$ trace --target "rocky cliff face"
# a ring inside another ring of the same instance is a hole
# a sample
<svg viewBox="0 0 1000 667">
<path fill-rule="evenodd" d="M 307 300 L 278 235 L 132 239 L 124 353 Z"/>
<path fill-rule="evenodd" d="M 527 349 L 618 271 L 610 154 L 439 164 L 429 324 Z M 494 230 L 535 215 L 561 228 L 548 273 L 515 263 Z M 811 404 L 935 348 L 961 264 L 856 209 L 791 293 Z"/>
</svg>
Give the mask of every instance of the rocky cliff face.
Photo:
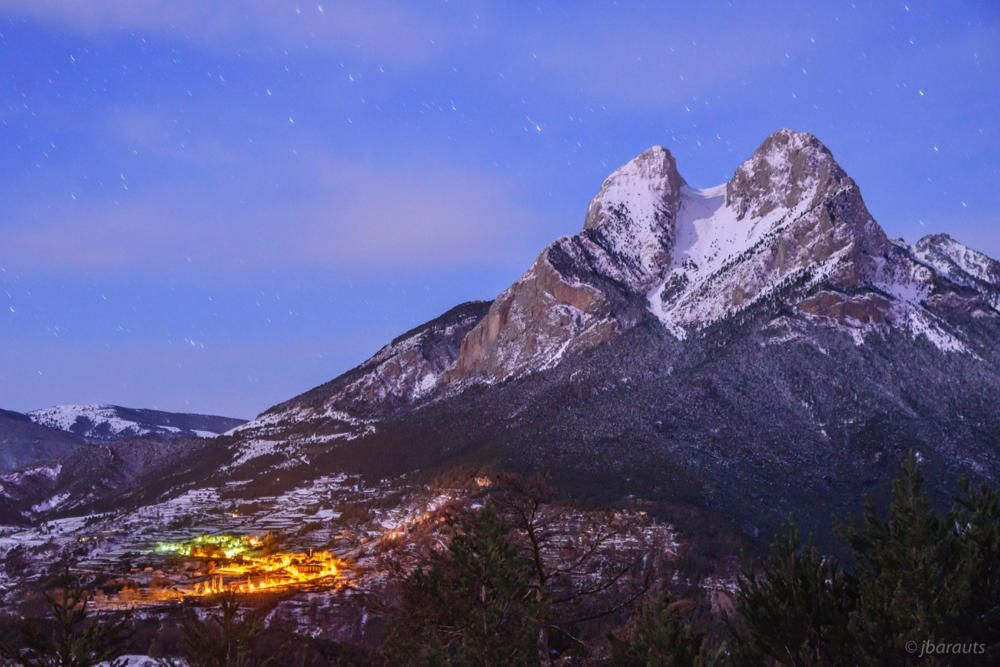
<svg viewBox="0 0 1000 667">
<path fill-rule="evenodd" d="M 633 303 L 662 275 L 669 262 L 675 239 L 675 224 L 683 182 L 671 153 L 662 147 L 652 147 L 608 177 L 588 207 L 582 233 L 560 239 L 545 249 L 527 273 L 497 299 L 484 319 L 464 340 L 456 368 L 449 378 L 453 381 L 475 379 L 492 382 L 554 365 L 565 355 L 595 346 L 634 324 L 637 318 Z"/>
<path fill-rule="evenodd" d="M 653 315 L 679 340 L 761 303 L 784 304 L 804 315 L 851 330 L 851 336 L 863 338 L 873 325 L 899 323 L 920 332 L 941 329 L 921 303 L 934 291 L 938 268 L 947 265 L 945 277 L 962 275 L 966 285 L 983 286 L 988 266 L 970 255 L 963 266 L 975 265 L 976 279 L 953 263 L 958 250 L 938 251 L 933 262 L 921 259 L 908 248 L 893 244 L 868 212 L 859 189 L 818 139 L 807 133 L 782 130 L 769 137 L 723 186 L 701 190 L 687 187 L 667 149 L 652 147 L 611 175 L 589 205 L 582 233 L 560 239 L 545 249 L 528 272 L 496 300 L 488 315 L 466 336 L 450 381 L 499 381 L 553 366 L 567 355 L 599 345 Z M 952 348 L 958 344 L 949 333 L 937 332 Z"/>
</svg>

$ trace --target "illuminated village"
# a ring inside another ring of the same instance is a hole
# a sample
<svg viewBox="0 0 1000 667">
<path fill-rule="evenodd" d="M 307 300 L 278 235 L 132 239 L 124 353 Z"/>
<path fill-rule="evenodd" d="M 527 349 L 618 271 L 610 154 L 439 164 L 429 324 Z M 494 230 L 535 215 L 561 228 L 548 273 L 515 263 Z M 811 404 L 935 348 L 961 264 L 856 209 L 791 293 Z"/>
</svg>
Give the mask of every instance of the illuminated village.
<svg viewBox="0 0 1000 667">
<path fill-rule="evenodd" d="M 0 560 L 15 547 L 14 558 L 22 552 L 30 556 L 29 567 L 16 577 L 5 577 L 6 569 L 0 569 L 0 601 L 15 605 L 26 599 L 23 586 L 53 570 L 61 555 L 72 552 L 72 570 L 94 585 L 93 607 L 104 611 L 177 606 L 187 602 L 212 604 L 211 598 L 222 591 L 261 598 L 253 604 L 277 604 L 282 608 L 276 615 L 296 622 L 314 612 L 293 610 L 318 607 L 324 614 L 353 604 L 352 597 L 376 584 L 368 581 L 380 571 L 378 561 L 413 530 L 433 526 L 440 508 L 451 500 L 451 494 L 430 493 L 390 482 L 365 483 L 362 479 L 341 474 L 323 476 L 273 496 L 244 494 L 238 484 L 192 489 L 180 496 L 129 511 L 52 520 L 37 528 L 0 527 Z"/>
<path fill-rule="evenodd" d="M 205 595 L 226 592 L 249 593 L 285 587 L 296 587 L 336 578 L 341 568 L 340 561 L 329 551 L 287 552 L 267 552 L 263 539 L 256 536 L 209 535 L 197 537 L 188 542 L 161 542 L 156 545 L 154 553 L 208 561 L 207 580 L 195 583 L 193 590 L 181 592 L 191 595 Z"/>
<path fill-rule="evenodd" d="M 328 550 L 287 551 L 274 549 L 266 538 L 253 535 L 198 535 L 190 540 L 158 542 L 145 556 L 148 560 L 145 566 L 108 582 L 105 595 L 94 600 L 98 607 L 109 608 L 179 603 L 187 599 L 226 593 L 247 594 L 300 590 L 335 589 L 344 585 L 345 562 Z"/>
</svg>

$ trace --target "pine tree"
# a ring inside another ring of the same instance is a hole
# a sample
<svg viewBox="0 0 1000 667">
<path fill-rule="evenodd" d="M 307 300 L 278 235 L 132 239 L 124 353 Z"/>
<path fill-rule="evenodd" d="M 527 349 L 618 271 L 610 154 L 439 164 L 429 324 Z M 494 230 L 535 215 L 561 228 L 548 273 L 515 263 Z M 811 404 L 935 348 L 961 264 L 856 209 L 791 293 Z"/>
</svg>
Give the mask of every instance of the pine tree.
<svg viewBox="0 0 1000 667">
<path fill-rule="evenodd" d="M 884 522 L 870 505 L 865 512 L 863 532 L 852 526 L 845 533 L 854 553 L 855 568 L 851 578 L 858 599 L 851 620 L 851 630 L 861 654 L 869 664 L 899 665 L 908 645 L 921 647 L 925 642 L 984 646 L 986 652 L 999 659 L 998 632 L 1000 628 L 1000 509 L 996 492 L 985 486 L 974 491 L 966 484 L 963 494 L 944 517 L 936 515 L 923 491 L 923 480 L 916 460 L 910 456 L 894 486 L 892 505 Z M 983 662 L 984 654 L 968 656 L 909 656 L 912 664 L 957 664 Z"/>
<path fill-rule="evenodd" d="M 1000 662 L 1000 500 L 996 491 L 984 486 L 975 490 L 965 483 L 965 492 L 956 502 L 948 521 L 954 526 L 963 544 L 961 560 L 957 563 L 960 585 L 954 592 L 964 602 L 955 622 L 957 633 L 966 640 L 986 646 L 982 661 L 994 664 Z"/>
<path fill-rule="evenodd" d="M 845 577 L 833 560 L 822 557 L 814 546 L 802 546 L 795 525 L 790 522 L 772 545 L 770 554 L 757 572 L 744 572 L 739 578 L 736 599 L 736 619 L 729 621 L 736 663 L 749 665 L 770 664 L 797 666 L 854 664 L 849 654 L 847 630 L 851 598 Z"/>
<path fill-rule="evenodd" d="M 924 491 L 922 476 L 915 458 L 907 459 L 893 487 L 892 502 L 883 520 L 872 504 L 866 505 L 861 528 L 852 525 L 840 531 L 852 551 L 853 569 L 843 575 L 833 560 L 821 557 L 812 547 L 802 548 L 794 529 L 785 530 L 774 543 L 770 556 L 756 573 L 743 575 L 739 581 L 735 619 L 729 620 L 737 664 L 811 665 L 816 664 L 915 665 L 956 665 L 995 662 L 1000 658 L 1000 502 L 996 491 L 985 486 L 973 491 L 968 485 L 947 514 L 936 513 Z M 959 654 L 935 652 L 922 654 L 929 645 L 959 647 Z"/>
<path fill-rule="evenodd" d="M 887 519 L 883 521 L 871 503 L 865 509 L 862 532 L 852 525 L 844 533 L 853 551 L 854 565 L 850 580 L 857 596 L 856 607 L 851 616 L 851 631 L 860 653 L 868 663 L 894 665 L 907 655 L 908 641 L 920 644 L 928 640 L 956 640 L 954 618 L 960 611 L 963 582 L 958 564 L 962 562 L 962 543 L 949 520 L 937 517 L 923 491 L 923 480 L 916 460 L 910 456 L 904 463 L 902 473 L 894 484 L 892 501 Z"/>
<path fill-rule="evenodd" d="M 509 539 L 510 529 L 488 505 L 462 521 L 445 554 L 439 555 L 429 567 L 416 569 L 404 582 L 403 600 L 385 649 L 392 664 L 423 665 L 479 665 L 495 667 L 536 663 L 539 620 L 543 616 L 531 586 L 532 566 Z"/>
<path fill-rule="evenodd" d="M 21 624 L 19 638 L 0 644 L 0 654 L 4 659 L 4 664 L 20 665 L 26 667 L 90 667 L 100 663 L 113 667 L 124 664 L 116 659 L 121 655 L 130 635 L 130 616 L 126 614 L 103 618 L 95 618 L 88 612 L 90 594 L 81 584 L 78 578 L 66 567 L 59 578 L 56 593 L 44 593 L 49 611 L 49 618 L 28 620 Z"/>
<path fill-rule="evenodd" d="M 703 635 L 694 631 L 683 619 L 678 603 L 673 602 L 666 593 L 659 593 L 646 603 L 632 618 L 622 632 L 608 636 L 611 646 L 611 661 L 613 665 L 623 667 L 699 667 L 713 663 L 705 656 L 706 643 Z"/>
</svg>

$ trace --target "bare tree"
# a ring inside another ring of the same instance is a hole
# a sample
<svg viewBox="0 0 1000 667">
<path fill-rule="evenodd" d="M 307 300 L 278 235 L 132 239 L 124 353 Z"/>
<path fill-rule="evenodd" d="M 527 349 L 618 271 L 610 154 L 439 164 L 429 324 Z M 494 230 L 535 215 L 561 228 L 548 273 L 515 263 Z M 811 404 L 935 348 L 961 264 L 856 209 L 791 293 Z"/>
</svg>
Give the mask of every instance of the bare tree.
<svg viewBox="0 0 1000 667">
<path fill-rule="evenodd" d="M 514 530 L 518 542 L 526 552 L 534 567 L 534 589 L 537 603 L 548 611 L 547 622 L 543 623 L 538 635 L 538 659 L 542 665 L 551 663 L 554 634 L 583 646 L 577 627 L 626 611 L 644 595 L 654 577 L 658 558 L 665 552 L 670 535 L 664 527 L 654 525 L 643 513 L 606 510 L 585 510 L 557 501 L 555 493 L 545 479 L 499 475 L 488 490 L 490 500 Z"/>
</svg>

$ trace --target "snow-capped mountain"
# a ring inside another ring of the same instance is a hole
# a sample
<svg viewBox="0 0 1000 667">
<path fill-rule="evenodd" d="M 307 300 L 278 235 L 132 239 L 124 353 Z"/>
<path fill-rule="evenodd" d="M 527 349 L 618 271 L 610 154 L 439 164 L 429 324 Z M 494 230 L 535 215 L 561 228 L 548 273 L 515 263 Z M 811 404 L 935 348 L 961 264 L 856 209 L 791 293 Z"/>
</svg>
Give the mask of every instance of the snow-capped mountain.
<svg viewBox="0 0 1000 667">
<path fill-rule="evenodd" d="M 769 137 L 727 183 L 701 190 L 686 185 L 669 150 L 653 146 L 609 176 L 587 208 L 583 231 L 550 244 L 521 278 L 492 302 L 462 306 L 392 342 L 364 364 L 328 384 L 270 410 L 239 430 L 251 433 L 260 426 L 304 417 L 342 423 L 344 437 L 369 429 L 380 414 L 458 391 L 476 383 L 492 383 L 552 368 L 568 355 L 600 345 L 654 317 L 674 339 L 682 340 L 763 304 L 782 315 L 768 324 L 770 329 L 809 324 L 843 332 L 859 345 L 869 336 L 893 328 L 924 338 L 942 350 L 971 352 L 962 330 L 934 307 L 947 303 L 978 317 L 995 317 L 1000 306 L 1000 264 L 942 235 L 929 236 L 912 247 L 892 242 L 868 212 L 858 187 L 819 140 L 807 133 L 782 130 Z"/>
<path fill-rule="evenodd" d="M 929 479 L 1000 478 L 1000 300 L 999 264 L 945 236 L 930 236 L 912 245 L 889 239 L 864 205 L 860 190 L 818 138 L 784 129 L 769 137 L 724 185 L 701 189 L 687 185 L 668 149 L 654 146 L 610 175 L 587 208 L 581 232 L 551 242 L 522 276 L 493 301 L 464 304 L 396 338 L 359 367 L 271 409 L 213 442 L 205 457 L 185 460 L 184 480 L 203 485 L 239 484 L 258 494 L 287 492 L 296 481 L 342 472 L 384 478 L 480 465 L 546 474 L 566 492 L 599 500 L 632 496 L 692 507 L 724 517 L 754 536 L 795 511 L 804 527 L 824 531 L 830 513 L 850 511 L 863 493 L 881 493 L 905 453 L 919 451 Z M 75 486 L 38 475 L 24 500 L 11 500 L 11 513 L 24 512 Z M 130 483 L 106 485 L 122 497 L 136 498 L 157 483 L 161 498 L 178 491 L 141 471 Z M 117 453 L 96 468 L 106 477 Z M 60 506 L 87 507 L 71 497 Z"/>
<path fill-rule="evenodd" d="M 529 470 L 546 469 L 575 487 L 587 478 L 626 492 L 685 498 L 747 517 L 746 496 L 764 498 L 770 511 L 784 512 L 795 502 L 806 515 L 830 509 L 816 500 L 835 488 L 878 484 L 883 470 L 910 448 L 920 450 L 927 464 L 1000 478 L 1000 419 L 995 408 L 1000 389 L 1000 280 L 996 262 L 944 236 L 929 236 L 912 246 L 890 240 L 869 212 L 856 185 L 816 136 L 783 129 L 765 140 L 727 183 L 701 190 L 687 185 L 668 149 L 653 147 L 611 174 L 588 205 L 581 233 L 553 241 L 515 283 L 490 303 L 466 304 L 392 342 L 367 362 L 333 381 L 276 407 L 234 432 L 234 470 L 328 466 L 388 474 L 470 460 L 490 460 Z"/>
<path fill-rule="evenodd" d="M 216 416 L 166 412 L 155 410 L 127 408 L 113 405 L 82 405 L 64 404 L 29 412 L 28 416 L 34 423 L 94 440 L 109 440 L 145 436 L 182 437 L 215 437 L 244 423 L 244 420 Z"/>
<path fill-rule="evenodd" d="M 464 341 L 455 375 L 497 381 L 554 364 L 565 354 L 601 343 L 642 321 L 637 304 L 653 315 L 679 340 L 768 300 L 779 300 L 799 314 L 810 315 L 863 336 L 873 323 L 905 322 L 946 345 L 961 346 L 920 304 L 932 293 L 936 275 L 910 251 L 893 245 L 867 211 L 857 186 L 838 165 L 827 148 L 811 135 L 783 130 L 768 138 L 727 184 L 700 190 L 686 186 L 669 151 L 658 146 L 645 152 L 610 176 L 589 206 L 583 233 L 561 239 L 546 249 L 529 272 L 497 299 L 488 315 Z"/>
</svg>

